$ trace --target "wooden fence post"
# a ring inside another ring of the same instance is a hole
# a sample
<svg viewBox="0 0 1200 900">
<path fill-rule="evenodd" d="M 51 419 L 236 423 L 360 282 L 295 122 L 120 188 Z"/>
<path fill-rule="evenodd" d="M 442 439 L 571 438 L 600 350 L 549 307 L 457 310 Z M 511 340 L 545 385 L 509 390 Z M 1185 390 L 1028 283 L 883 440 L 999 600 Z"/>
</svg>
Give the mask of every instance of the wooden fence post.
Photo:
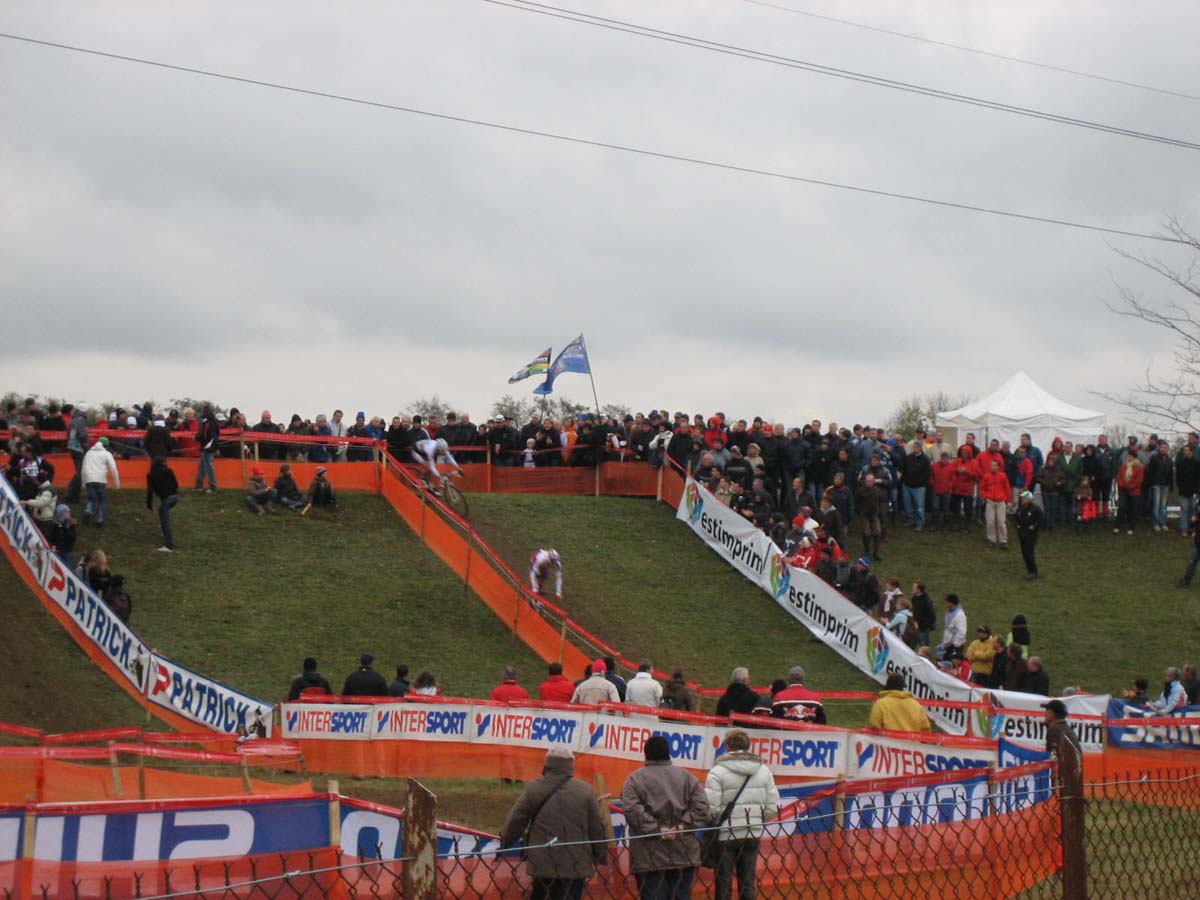
<svg viewBox="0 0 1200 900">
<path fill-rule="evenodd" d="M 489 443 L 487 447 L 486 460 L 485 485 L 487 493 L 491 493 L 493 489 L 492 478 L 492 445 Z"/>
<path fill-rule="evenodd" d="M 1081 750 L 1070 740 L 1059 740 L 1059 765 L 1061 821 L 1061 842 L 1063 857 L 1062 880 L 1063 900 L 1087 900 L 1086 819 Z"/>
<path fill-rule="evenodd" d="M 329 823 L 330 845 L 335 848 L 340 848 L 341 842 L 340 789 L 339 781 L 335 779 L 328 779 L 327 784 L 327 791 L 330 795 L 329 813 Z"/>
<path fill-rule="evenodd" d="M 406 860 L 402 868 L 402 896 L 407 900 L 437 900 L 437 843 L 436 796 L 414 779 L 409 779 L 403 826 L 403 854 Z"/>
<path fill-rule="evenodd" d="M 239 450 L 241 465 L 242 489 L 245 490 L 248 484 L 248 472 L 246 448 L 246 444 L 242 440 L 239 432 Z"/>
<path fill-rule="evenodd" d="M 118 754 L 114 748 L 115 742 L 109 741 L 109 756 L 115 797 L 119 799 L 122 797 L 122 786 L 119 759 Z"/>
<path fill-rule="evenodd" d="M 37 825 L 37 813 L 34 805 L 35 797 L 30 794 L 27 798 L 27 805 L 24 818 L 20 875 L 17 897 L 33 897 L 33 872 Z"/>
<path fill-rule="evenodd" d="M 664 466 L 659 466 L 657 472 L 656 499 L 657 502 L 662 502 L 663 496 L 662 497 L 663 485 L 663 476 Z"/>
</svg>

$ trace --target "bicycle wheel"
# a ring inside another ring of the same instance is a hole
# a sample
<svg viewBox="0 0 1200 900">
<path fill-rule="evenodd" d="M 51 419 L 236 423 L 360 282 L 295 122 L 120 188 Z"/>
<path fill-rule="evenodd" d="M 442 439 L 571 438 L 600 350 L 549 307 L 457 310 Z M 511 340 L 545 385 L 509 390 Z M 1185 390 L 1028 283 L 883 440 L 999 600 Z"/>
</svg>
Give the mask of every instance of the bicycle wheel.
<svg viewBox="0 0 1200 900">
<path fill-rule="evenodd" d="M 462 518 L 466 518 L 469 513 L 469 505 L 463 493 L 454 485 L 447 480 L 444 485 L 441 498 L 446 505 L 456 514 Z"/>
</svg>

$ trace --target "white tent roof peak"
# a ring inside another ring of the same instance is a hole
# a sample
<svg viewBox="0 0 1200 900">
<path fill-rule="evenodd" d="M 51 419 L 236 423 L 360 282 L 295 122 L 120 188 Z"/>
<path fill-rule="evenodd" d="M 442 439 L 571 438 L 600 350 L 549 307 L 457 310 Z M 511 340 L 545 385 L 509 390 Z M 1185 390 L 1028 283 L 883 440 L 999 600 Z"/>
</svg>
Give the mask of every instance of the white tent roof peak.
<svg viewBox="0 0 1200 900">
<path fill-rule="evenodd" d="M 1007 419 L 1020 420 L 1047 415 L 1071 421 L 1089 422 L 1104 415 L 1099 412 L 1078 407 L 1061 400 L 1048 393 L 1022 370 L 1017 372 L 995 391 L 983 399 L 967 404 L 959 409 L 942 413 L 939 418 L 979 421 L 990 414 Z"/>
</svg>

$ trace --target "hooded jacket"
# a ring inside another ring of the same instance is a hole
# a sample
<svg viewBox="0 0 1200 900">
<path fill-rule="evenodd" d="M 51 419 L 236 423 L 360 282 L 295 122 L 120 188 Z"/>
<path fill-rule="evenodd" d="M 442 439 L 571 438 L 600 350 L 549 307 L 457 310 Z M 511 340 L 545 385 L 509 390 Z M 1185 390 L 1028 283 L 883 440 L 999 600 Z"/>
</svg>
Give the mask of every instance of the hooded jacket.
<svg viewBox="0 0 1200 900">
<path fill-rule="evenodd" d="M 880 692 L 879 698 L 872 706 L 869 717 L 869 726 L 877 729 L 916 732 L 931 731 L 931 724 L 924 710 L 908 690 L 885 690 Z"/>
<path fill-rule="evenodd" d="M 69 451 L 82 453 L 86 452 L 88 438 L 86 417 L 81 409 L 74 409 L 68 431 L 68 441 L 67 446 Z"/>
<path fill-rule="evenodd" d="M 81 468 L 81 479 L 84 484 L 94 483 L 107 484 L 108 476 L 111 472 L 114 489 L 120 489 L 120 479 L 115 459 L 103 444 L 98 441 L 85 454 Z"/>
<path fill-rule="evenodd" d="M 576 687 L 571 699 L 572 703 L 596 706 L 603 702 L 620 703 L 620 696 L 616 687 L 602 673 L 591 675 Z"/>
<path fill-rule="evenodd" d="M 332 696 L 332 689 L 328 681 L 318 671 L 310 670 L 302 673 L 292 680 L 287 698 L 289 702 L 297 700 L 302 692 L 306 690 L 319 689 Z"/>
<path fill-rule="evenodd" d="M 35 521 L 42 524 L 48 524 L 55 521 L 54 513 L 57 502 L 57 494 L 51 483 L 47 481 L 40 484 L 36 496 L 28 502 L 28 508 Z"/>
<path fill-rule="evenodd" d="M 501 845 L 505 848 L 514 846 L 529 831 L 525 856 L 531 877 L 543 879 L 577 880 L 590 878 L 598 865 L 607 861 L 606 835 L 596 795 L 588 784 L 574 778 L 574 759 L 562 757 L 546 757 L 542 777 L 531 781 L 509 813 L 501 830 Z"/>
<path fill-rule="evenodd" d="M 621 798 L 630 835 L 639 838 L 631 841 L 629 847 L 631 868 L 636 873 L 698 867 L 700 860 L 700 848 L 696 831 L 709 822 L 709 807 L 704 789 L 692 774 L 668 761 L 648 761 L 629 776 L 624 785 Z M 675 827 L 685 829 L 672 840 L 651 836 Z"/>
<path fill-rule="evenodd" d="M 721 756 L 707 774 L 705 785 L 705 793 L 713 823 L 719 819 L 741 790 L 737 800 L 720 832 L 719 839 L 723 841 L 761 838 L 764 823 L 774 819 L 778 813 L 780 795 L 771 772 L 759 757 L 751 753 L 739 751 Z"/>
</svg>

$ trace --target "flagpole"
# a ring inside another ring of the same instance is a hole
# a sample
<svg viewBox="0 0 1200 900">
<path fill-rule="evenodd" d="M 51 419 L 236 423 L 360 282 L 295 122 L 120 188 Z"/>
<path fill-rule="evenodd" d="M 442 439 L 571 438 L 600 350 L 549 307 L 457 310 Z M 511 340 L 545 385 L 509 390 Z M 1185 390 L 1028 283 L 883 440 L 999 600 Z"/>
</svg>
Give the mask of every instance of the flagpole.
<svg viewBox="0 0 1200 900">
<path fill-rule="evenodd" d="M 590 362 L 590 352 L 587 356 L 589 377 L 593 391 L 593 396 L 595 404 L 597 416 L 599 417 L 601 413 L 593 375 Z M 586 341 L 583 341 L 586 354 Z M 581 333 L 581 341 L 583 338 L 583 334 Z"/>
</svg>

